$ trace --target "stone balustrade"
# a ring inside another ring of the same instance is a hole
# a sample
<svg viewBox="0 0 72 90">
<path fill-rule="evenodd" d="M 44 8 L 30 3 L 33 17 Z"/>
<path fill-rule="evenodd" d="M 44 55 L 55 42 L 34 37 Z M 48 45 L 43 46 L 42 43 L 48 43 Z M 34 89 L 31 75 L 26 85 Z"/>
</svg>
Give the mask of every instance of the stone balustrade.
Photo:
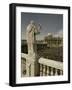
<svg viewBox="0 0 72 90">
<path fill-rule="evenodd" d="M 59 75 L 63 75 L 63 63 L 61 62 L 56 61 L 48 59 L 42 58 L 39 59 L 40 67 L 40 76 L 50 76 Z"/>
<path fill-rule="evenodd" d="M 40 72 L 39 71 L 39 76 L 52 76 L 59 75 L 63 75 L 63 63 L 61 62 L 56 61 L 48 59 L 42 58 L 41 57 L 38 61 L 38 62 L 40 66 L 39 68 L 38 68 Z M 21 58 L 25 58 L 27 63 L 25 65 L 27 66 L 26 71 L 27 76 L 31 76 L 31 72 L 34 72 L 30 70 L 32 70 L 31 67 L 31 62 L 30 61 L 31 61 L 27 54 L 22 53 L 21 56 Z M 30 66 L 29 63 L 29 61 L 30 62 Z M 28 72 L 29 74 L 30 75 L 27 74 Z M 28 65 L 29 65 L 29 66 L 28 67 Z"/>
</svg>

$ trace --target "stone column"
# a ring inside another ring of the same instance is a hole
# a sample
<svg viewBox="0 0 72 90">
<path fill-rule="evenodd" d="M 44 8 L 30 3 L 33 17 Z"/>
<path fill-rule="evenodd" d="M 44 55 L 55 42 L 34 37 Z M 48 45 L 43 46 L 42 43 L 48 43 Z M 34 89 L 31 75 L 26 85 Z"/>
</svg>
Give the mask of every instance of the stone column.
<svg viewBox="0 0 72 90">
<path fill-rule="evenodd" d="M 27 61 L 29 59 L 26 59 L 26 75 L 28 78 L 30 75 L 30 65 L 32 65 L 28 62 Z"/>
<path fill-rule="evenodd" d="M 39 66 L 37 55 L 36 57 L 34 53 L 33 55 L 28 55 L 28 58 L 26 60 L 26 76 L 39 76 L 40 71 Z"/>
</svg>

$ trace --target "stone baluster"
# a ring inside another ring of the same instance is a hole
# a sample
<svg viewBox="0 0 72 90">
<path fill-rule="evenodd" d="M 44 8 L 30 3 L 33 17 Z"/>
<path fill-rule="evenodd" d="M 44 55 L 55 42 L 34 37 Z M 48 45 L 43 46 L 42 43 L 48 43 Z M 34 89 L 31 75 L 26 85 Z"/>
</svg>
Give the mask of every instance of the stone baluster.
<svg viewBox="0 0 72 90">
<path fill-rule="evenodd" d="M 58 75 L 57 70 L 55 67 L 55 76 Z"/>
<path fill-rule="evenodd" d="M 49 75 L 49 67 L 47 65 L 47 75 Z"/>
<path fill-rule="evenodd" d="M 53 76 L 53 67 L 51 67 L 51 76 Z"/>
<path fill-rule="evenodd" d="M 40 64 L 40 76 L 43 76 L 43 66 L 44 65 Z"/>
<path fill-rule="evenodd" d="M 63 71 L 61 69 L 60 71 L 60 75 L 63 75 Z"/>
<path fill-rule="evenodd" d="M 45 65 L 43 65 L 43 76 L 45 76 Z"/>
</svg>

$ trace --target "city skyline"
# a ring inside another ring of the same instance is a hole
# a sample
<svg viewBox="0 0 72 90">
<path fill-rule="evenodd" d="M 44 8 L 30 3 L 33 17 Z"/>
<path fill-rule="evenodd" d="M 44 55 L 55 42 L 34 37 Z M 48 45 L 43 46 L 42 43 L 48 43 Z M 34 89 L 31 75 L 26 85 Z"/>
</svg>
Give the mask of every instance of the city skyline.
<svg viewBox="0 0 72 90">
<path fill-rule="evenodd" d="M 39 24 L 40 22 L 42 29 L 41 27 L 40 33 L 41 34 L 37 35 L 37 40 L 43 40 L 46 35 L 47 37 L 48 33 L 51 33 L 55 35 L 55 36 L 59 36 L 57 35 L 61 36 L 63 32 L 63 15 L 61 14 L 47 14 L 33 13 L 26 13 L 22 12 L 21 15 L 21 40 L 27 39 L 26 38 L 26 28 L 32 19 L 36 24 Z"/>
</svg>

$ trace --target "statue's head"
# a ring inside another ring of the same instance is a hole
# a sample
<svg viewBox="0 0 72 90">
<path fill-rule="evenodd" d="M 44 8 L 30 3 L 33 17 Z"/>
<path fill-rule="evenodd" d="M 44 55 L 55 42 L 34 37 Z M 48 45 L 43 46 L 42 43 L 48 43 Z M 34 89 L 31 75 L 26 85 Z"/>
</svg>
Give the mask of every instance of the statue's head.
<svg viewBox="0 0 72 90">
<path fill-rule="evenodd" d="M 30 24 L 34 24 L 34 21 L 32 20 L 31 19 Z"/>
</svg>

